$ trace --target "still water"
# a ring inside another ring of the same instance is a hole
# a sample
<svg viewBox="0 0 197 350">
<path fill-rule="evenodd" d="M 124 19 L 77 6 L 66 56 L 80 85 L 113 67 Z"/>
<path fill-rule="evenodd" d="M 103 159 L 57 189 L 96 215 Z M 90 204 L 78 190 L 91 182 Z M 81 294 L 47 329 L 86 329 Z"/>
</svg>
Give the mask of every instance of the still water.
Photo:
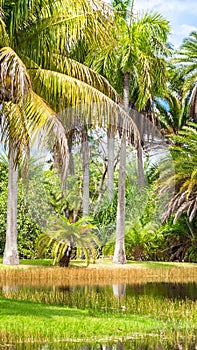
<svg viewBox="0 0 197 350">
<path fill-rule="evenodd" d="M 86 299 L 95 295 L 99 295 L 103 297 L 111 295 L 122 300 L 126 299 L 133 296 L 155 296 L 155 298 L 161 297 L 174 300 L 175 299 L 182 300 L 189 299 L 193 301 L 197 301 L 197 282 L 178 283 L 160 282 L 145 282 L 147 283 L 133 284 L 120 283 L 109 285 L 93 285 L 89 284 L 83 286 L 79 285 L 73 286 L 68 285 L 52 286 L 51 287 L 39 285 L 40 286 L 16 285 L 4 285 L 0 287 L 0 295 L 8 297 L 16 296 L 22 297 L 23 295 L 25 300 L 29 296 L 36 297 L 36 295 L 43 295 L 43 301 L 48 299 L 47 296 L 53 298 L 57 305 L 61 305 L 63 301 L 67 299 L 68 295 L 72 295 L 72 299 L 77 300 L 80 294 Z M 82 307 L 83 301 L 83 297 L 80 301 Z"/>
</svg>

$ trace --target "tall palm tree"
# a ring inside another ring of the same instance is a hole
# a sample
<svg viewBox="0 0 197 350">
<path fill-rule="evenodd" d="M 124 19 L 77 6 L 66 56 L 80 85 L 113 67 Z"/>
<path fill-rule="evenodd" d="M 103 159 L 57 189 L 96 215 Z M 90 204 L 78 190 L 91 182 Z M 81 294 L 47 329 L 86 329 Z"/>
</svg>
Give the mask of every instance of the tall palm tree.
<svg viewBox="0 0 197 350">
<path fill-rule="evenodd" d="M 22 150 L 27 149 L 30 143 L 30 134 L 33 139 L 36 130 L 43 128 L 53 131 L 60 142 L 60 148 L 62 152 L 65 168 L 67 163 L 67 142 L 65 138 L 65 131 L 62 125 L 66 126 L 66 130 L 72 129 L 81 118 L 85 124 L 94 116 L 100 116 L 99 121 L 100 125 L 108 123 L 109 117 L 117 122 L 117 115 L 127 119 L 127 123 L 132 127 L 133 122 L 123 110 L 118 105 L 120 98 L 105 78 L 70 57 L 76 56 L 78 52 L 92 43 L 101 45 L 105 43 L 112 27 L 113 13 L 107 5 L 101 1 L 79 0 L 71 2 L 67 0 L 54 1 L 46 0 L 45 2 L 38 0 L 28 3 L 24 0 L 19 0 L 13 3 L 8 0 L 1 0 L 0 5 L 0 92 L 1 116 L 1 129 L 5 144 L 9 146 L 9 152 L 10 158 L 14 158 L 11 163 L 10 171 L 17 170 L 17 160 Z M 17 239 L 16 224 L 16 210 L 11 223 L 7 229 L 7 241 L 4 256 L 4 264 L 18 264 L 16 243 Z M 15 175 L 15 182 L 14 186 L 9 185 L 9 193 L 16 185 L 17 179 Z M 12 210 L 12 205 L 8 204 L 8 212 Z M 72 112 L 66 108 L 71 107 L 75 107 Z M 57 117 L 57 113 L 61 119 L 61 124 Z M 8 229 L 13 226 L 13 233 Z M 12 219 L 8 213 L 8 221 Z M 93 105 L 95 110 L 92 114 Z M 16 205 L 16 200 L 12 203 Z"/>
<path fill-rule="evenodd" d="M 148 101 L 155 94 L 164 91 L 166 67 L 165 56 L 168 52 L 166 43 L 169 30 L 169 23 L 160 14 L 146 13 L 141 17 L 133 15 L 133 1 L 130 12 L 126 17 L 127 21 L 121 15 L 118 19 L 118 25 L 114 35 L 114 40 L 109 42 L 105 49 L 105 55 L 99 47 L 95 48 L 88 60 L 96 70 L 103 72 L 112 84 L 122 93 L 124 102 L 124 107 L 127 111 L 133 101 L 140 112 Z M 124 243 L 124 217 L 125 205 L 124 201 L 125 175 L 125 168 L 126 160 L 122 159 L 127 155 L 124 150 L 126 141 L 124 132 L 122 132 L 122 137 L 121 144 L 122 150 L 120 162 L 120 171 L 119 175 L 122 180 L 119 183 L 119 200 L 117 216 L 116 237 L 116 246 L 113 260 L 118 263 L 125 262 Z M 143 185 L 143 176 L 141 144 L 139 139 L 136 145 L 138 151 L 140 170 L 141 185 Z M 130 115 L 136 115 L 136 111 L 130 109 Z M 137 100 L 133 98 L 137 90 Z"/>
<path fill-rule="evenodd" d="M 24 153 L 28 155 L 28 151 L 31 142 L 30 137 L 35 138 L 41 128 L 43 134 L 46 127 L 49 133 L 51 129 L 59 140 L 61 145 L 62 155 L 66 160 L 67 142 L 65 138 L 64 129 L 57 119 L 54 113 L 39 96 L 34 93 L 31 87 L 30 78 L 24 65 L 14 51 L 9 48 L 3 48 L 0 50 L 1 78 L 1 85 L 3 93 L 1 103 L 1 128 L 2 140 L 9 153 L 9 162 L 8 193 L 7 216 L 6 241 L 3 262 L 5 264 L 18 264 L 17 237 L 17 209 L 18 175 L 18 161 Z M 12 85 L 15 80 L 16 88 Z M 10 77 L 12 73 L 13 83 Z M 48 135 L 45 132 L 45 140 Z M 11 80 L 9 86 L 6 84 Z"/>
</svg>

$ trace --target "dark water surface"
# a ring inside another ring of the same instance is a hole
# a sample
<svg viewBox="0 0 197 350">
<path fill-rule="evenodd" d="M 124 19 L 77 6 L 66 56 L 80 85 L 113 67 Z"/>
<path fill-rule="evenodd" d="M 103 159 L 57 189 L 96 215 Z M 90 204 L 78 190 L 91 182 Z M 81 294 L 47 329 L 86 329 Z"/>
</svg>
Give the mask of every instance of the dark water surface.
<svg viewBox="0 0 197 350">
<path fill-rule="evenodd" d="M 81 294 L 87 297 L 88 295 L 99 294 L 103 296 L 109 296 L 109 294 L 115 297 L 120 297 L 124 298 L 136 296 L 151 296 L 156 298 L 161 297 L 171 299 L 185 300 L 188 299 L 193 301 L 197 301 L 197 282 L 178 283 L 166 282 L 145 282 L 147 283 L 133 284 L 129 284 L 123 283 L 108 285 L 100 285 L 68 286 L 70 285 L 62 286 L 55 286 L 51 287 L 45 286 L 33 286 L 24 285 L 20 286 L 6 285 L 6 284 L 0 287 L 0 292 L 1 296 L 8 296 L 13 294 L 22 296 L 24 293 L 24 297 L 29 295 L 38 294 L 52 295 L 57 296 L 57 302 L 58 300 L 58 294 L 68 296 L 68 294 L 72 294 L 73 299 L 75 294 L 76 297 Z M 61 299 L 60 302 L 61 305 Z"/>
</svg>

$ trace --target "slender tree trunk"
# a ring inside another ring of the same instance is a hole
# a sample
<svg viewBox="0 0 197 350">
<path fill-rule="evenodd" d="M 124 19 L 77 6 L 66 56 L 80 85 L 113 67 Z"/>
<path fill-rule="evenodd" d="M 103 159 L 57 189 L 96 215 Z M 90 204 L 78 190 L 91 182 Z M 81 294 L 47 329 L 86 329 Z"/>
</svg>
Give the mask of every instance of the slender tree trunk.
<svg viewBox="0 0 197 350">
<path fill-rule="evenodd" d="M 115 133 L 114 128 L 111 124 L 108 129 L 107 136 L 107 141 L 108 159 L 108 181 L 107 185 L 108 187 L 108 197 L 109 201 L 112 201 L 114 196 L 114 153 L 115 137 Z"/>
<path fill-rule="evenodd" d="M 73 157 L 72 146 L 73 140 L 74 130 L 71 130 L 67 135 L 68 145 L 69 159 L 69 163 L 68 167 L 70 175 L 73 176 L 75 172 L 74 167 L 74 161 Z"/>
<path fill-rule="evenodd" d="M 121 141 L 120 160 L 119 169 L 118 192 L 117 220 L 116 221 L 116 238 L 115 249 L 113 258 L 113 262 L 116 263 L 126 264 L 125 243 L 125 199 L 126 177 L 126 146 L 127 132 L 123 123 L 123 127 Z M 130 73 L 124 73 L 124 87 L 123 94 L 124 108 L 127 112 L 129 109 L 129 93 L 130 77 Z"/>
<path fill-rule="evenodd" d="M 7 216 L 6 240 L 4 253 L 3 258 L 3 265 L 19 265 L 19 260 L 17 244 L 17 210 L 18 188 L 18 167 L 14 165 L 14 150 L 11 150 L 9 155 L 8 178 L 8 193 Z"/>
<path fill-rule="evenodd" d="M 143 161 L 143 154 L 142 150 L 141 141 L 139 140 L 137 147 L 137 157 L 138 173 L 138 183 L 140 188 L 144 188 L 145 186 L 144 172 Z"/>
<path fill-rule="evenodd" d="M 82 132 L 82 150 L 83 168 L 83 216 L 88 216 L 89 212 L 89 184 L 90 180 L 89 167 L 89 154 L 90 150 L 89 149 L 88 134 L 86 129 L 84 128 Z"/>
</svg>

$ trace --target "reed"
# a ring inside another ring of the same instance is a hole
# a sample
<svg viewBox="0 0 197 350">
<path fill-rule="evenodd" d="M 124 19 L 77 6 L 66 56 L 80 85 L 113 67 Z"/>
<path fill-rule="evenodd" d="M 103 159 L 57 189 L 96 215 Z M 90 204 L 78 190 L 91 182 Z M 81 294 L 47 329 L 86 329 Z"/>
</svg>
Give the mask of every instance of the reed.
<svg viewBox="0 0 197 350">
<path fill-rule="evenodd" d="M 39 285 L 52 286 L 57 285 L 62 286 L 66 285 L 95 284 L 103 283 L 107 284 L 118 283 L 129 283 L 136 284 L 150 281 L 155 282 L 182 282 L 197 281 L 197 266 L 193 267 L 181 267 L 153 268 L 141 268 L 131 268 L 133 267 L 125 268 L 120 267 L 118 268 L 76 268 L 77 267 L 69 268 L 47 267 L 49 268 L 36 267 L 23 269 L 19 268 L 0 269 L 0 286 L 2 286 L 6 280 L 7 284 L 28 285 Z"/>
</svg>

